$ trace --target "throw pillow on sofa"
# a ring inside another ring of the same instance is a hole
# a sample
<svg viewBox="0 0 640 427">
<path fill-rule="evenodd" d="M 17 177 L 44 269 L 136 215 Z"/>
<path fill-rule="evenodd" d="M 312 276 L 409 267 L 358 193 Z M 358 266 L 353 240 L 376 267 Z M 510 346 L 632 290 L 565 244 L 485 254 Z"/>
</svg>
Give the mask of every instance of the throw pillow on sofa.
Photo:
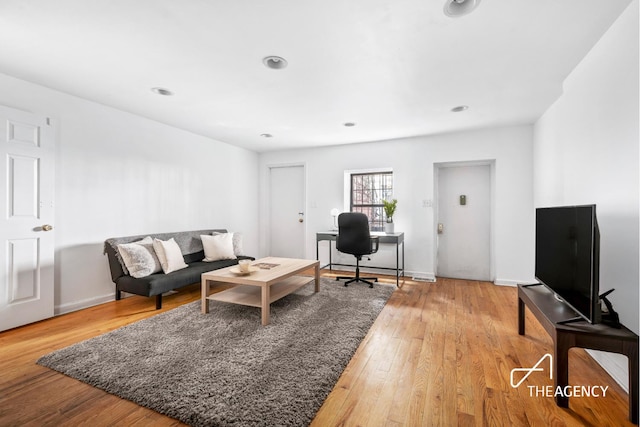
<svg viewBox="0 0 640 427">
<path fill-rule="evenodd" d="M 244 252 L 243 247 L 242 234 L 238 232 L 221 233 L 217 232 L 213 232 L 212 235 L 227 234 L 231 234 L 232 236 L 233 248 L 234 254 L 236 257 L 245 255 Z"/>
<path fill-rule="evenodd" d="M 172 237 L 171 239 L 164 241 L 157 239 L 153 239 L 153 246 L 160 262 L 162 269 L 165 274 L 188 267 L 188 265 L 184 262 L 184 258 L 178 245 Z"/>
<path fill-rule="evenodd" d="M 219 233 L 214 235 L 201 235 L 201 237 L 205 254 L 204 262 L 209 262 L 227 259 L 235 259 L 237 258 L 234 252 L 233 243 L 233 235 L 230 233 Z"/>
<path fill-rule="evenodd" d="M 148 236 L 141 240 L 135 242 L 124 244 L 119 244 L 117 247 L 121 257 L 130 275 L 135 278 L 140 278 L 145 277 L 157 272 L 161 271 L 162 267 L 157 257 L 153 247 L 153 239 Z"/>
</svg>

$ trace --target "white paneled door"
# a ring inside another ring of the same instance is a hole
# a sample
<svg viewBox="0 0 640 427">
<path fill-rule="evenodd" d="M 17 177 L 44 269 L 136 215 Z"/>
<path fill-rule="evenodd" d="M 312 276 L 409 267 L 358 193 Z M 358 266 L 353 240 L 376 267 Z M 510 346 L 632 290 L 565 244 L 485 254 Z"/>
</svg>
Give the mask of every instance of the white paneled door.
<svg viewBox="0 0 640 427">
<path fill-rule="evenodd" d="M 442 166 L 438 167 L 437 268 L 437 275 L 443 277 L 488 281 L 491 277 L 491 165 Z"/>
<path fill-rule="evenodd" d="M 0 206 L 2 210 L 0 221 L 0 331 L 31 323 L 54 315 L 54 233 L 53 229 L 54 209 L 53 201 L 54 189 L 54 131 L 47 118 L 0 106 L 0 173 L 2 180 L 0 191 Z"/>
<path fill-rule="evenodd" d="M 306 221 L 304 209 L 305 205 L 305 193 L 304 166 L 288 166 L 284 167 L 270 167 L 270 174 L 269 226 L 270 249 L 269 256 L 303 259 L 305 258 L 305 225 Z"/>
</svg>

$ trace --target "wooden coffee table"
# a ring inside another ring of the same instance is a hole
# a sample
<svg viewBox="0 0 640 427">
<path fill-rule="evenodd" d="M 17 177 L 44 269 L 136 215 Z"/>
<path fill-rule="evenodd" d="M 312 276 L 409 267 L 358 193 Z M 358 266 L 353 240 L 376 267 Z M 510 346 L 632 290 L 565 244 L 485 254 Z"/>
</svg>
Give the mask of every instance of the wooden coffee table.
<svg viewBox="0 0 640 427">
<path fill-rule="evenodd" d="M 209 300 L 221 301 L 229 303 L 258 307 L 262 309 L 262 325 L 268 325 L 270 317 L 270 304 L 275 301 L 295 291 L 310 282 L 312 278 L 308 276 L 296 276 L 296 274 L 313 268 L 315 272 L 315 292 L 319 292 L 320 277 L 319 272 L 319 261 L 311 260 L 268 257 L 251 262 L 253 273 L 243 275 L 236 273 L 238 265 L 208 272 L 202 274 L 201 295 L 202 313 L 209 313 Z M 237 286 L 210 295 L 210 286 L 214 283 L 233 284 Z"/>
</svg>

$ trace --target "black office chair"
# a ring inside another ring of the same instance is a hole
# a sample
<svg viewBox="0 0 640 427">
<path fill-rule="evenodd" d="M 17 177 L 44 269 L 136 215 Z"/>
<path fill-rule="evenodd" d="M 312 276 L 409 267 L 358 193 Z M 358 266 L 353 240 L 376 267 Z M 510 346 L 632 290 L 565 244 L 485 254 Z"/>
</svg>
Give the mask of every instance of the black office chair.
<svg viewBox="0 0 640 427">
<path fill-rule="evenodd" d="M 373 281 L 377 282 L 379 278 L 360 278 L 359 263 L 363 256 L 372 254 L 378 251 L 379 245 L 379 240 L 377 236 L 370 236 L 368 219 L 366 215 L 358 212 L 341 213 L 338 217 L 338 226 L 339 230 L 336 242 L 336 249 L 341 252 L 351 254 L 356 257 L 356 273 L 355 277 L 337 277 L 337 280 L 348 279 L 343 286 L 347 286 L 353 282 L 363 282 L 369 284 L 369 288 L 373 288 Z"/>
</svg>

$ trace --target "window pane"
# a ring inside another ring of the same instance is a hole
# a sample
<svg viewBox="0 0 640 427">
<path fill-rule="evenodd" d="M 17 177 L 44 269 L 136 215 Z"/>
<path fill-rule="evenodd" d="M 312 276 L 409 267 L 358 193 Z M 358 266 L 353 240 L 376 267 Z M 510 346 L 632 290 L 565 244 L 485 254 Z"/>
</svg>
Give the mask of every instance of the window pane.
<svg viewBox="0 0 640 427">
<path fill-rule="evenodd" d="M 372 231 L 383 231 L 386 220 L 382 200 L 391 200 L 393 193 L 393 175 L 389 172 L 384 173 L 356 174 L 351 175 L 351 211 L 364 213 L 368 217 L 370 225 Z"/>
</svg>

